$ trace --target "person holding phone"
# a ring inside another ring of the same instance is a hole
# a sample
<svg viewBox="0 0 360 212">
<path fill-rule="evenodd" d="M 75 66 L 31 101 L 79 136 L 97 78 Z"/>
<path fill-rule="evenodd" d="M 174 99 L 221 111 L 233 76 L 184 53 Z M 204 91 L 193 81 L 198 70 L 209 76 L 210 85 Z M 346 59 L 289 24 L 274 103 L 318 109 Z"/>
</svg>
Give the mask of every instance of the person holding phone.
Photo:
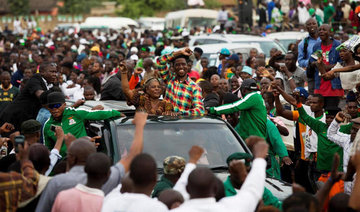
<svg viewBox="0 0 360 212">
<path fill-rule="evenodd" d="M 65 97 L 61 92 L 53 92 L 48 95 L 48 106 L 51 116 L 45 124 L 43 131 L 44 144 L 49 148 L 49 150 L 54 148 L 57 138 L 56 140 L 55 132 L 51 130 L 51 126 L 61 126 L 65 134 L 70 133 L 77 138 L 87 136 L 84 122 L 87 120 L 102 120 L 121 116 L 121 113 L 115 110 L 105 111 L 101 111 L 97 110 L 95 111 L 81 110 L 83 109 L 66 108 Z M 66 145 L 63 144 L 60 150 L 60 155 L 65 156 L 67 152 Z"/>
</svg>

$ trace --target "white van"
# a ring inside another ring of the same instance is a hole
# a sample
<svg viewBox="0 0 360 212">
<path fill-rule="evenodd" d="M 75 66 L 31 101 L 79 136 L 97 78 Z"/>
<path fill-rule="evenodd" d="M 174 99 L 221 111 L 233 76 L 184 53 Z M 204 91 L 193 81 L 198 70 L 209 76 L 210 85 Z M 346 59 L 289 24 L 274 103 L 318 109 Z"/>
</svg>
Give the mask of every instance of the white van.
<svg viewBox="0 0 360 212">
<path fill-rule="evenodd" d="M 186 10 L 177 11 L 173 12 L 170 12 L 166 15 L 165 20 L 165 27 L 168 28 L 174 28 L 178 27 L 190 29 L 196 26 L 200 27 L 204 27 L 206 26 L 210 27 L 216 25 L 217 22 L 218 12 L 219 11 L 207 9 L 188 9 Z"/>
<path fill-rule="evenodd" d="M 140 28 L 145 29 L 150 29 L 156 31 L 160 30 L 160 31 L 164 30 L 165 20 L 164 18 L 152 17 L 141 17 L 140 19 L 139 17 L 138 23 L 140 24 Z"/>
<path fill-rule="evenodd" d="M 131 26 L 138 27 L 138 23 L 134 20 L 129 18 L 123 17 L 89 17 L 87 18 L 86 18 L 85 22 L 80 25 L 81 30 L 82 29 L 112 29 L 119 30 L 123 28 L 128 28 Z"/>
</svg>

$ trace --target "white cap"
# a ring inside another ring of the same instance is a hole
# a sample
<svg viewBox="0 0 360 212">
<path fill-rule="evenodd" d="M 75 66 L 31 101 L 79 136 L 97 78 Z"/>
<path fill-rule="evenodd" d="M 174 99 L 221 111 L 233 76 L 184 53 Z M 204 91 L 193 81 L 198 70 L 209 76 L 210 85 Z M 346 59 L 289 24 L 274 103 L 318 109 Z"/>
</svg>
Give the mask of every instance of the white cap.
<svg viewBox="0 0 360 212">
<path fill-rule="evenodd" d="M 130 52 L 137 53 L 138 53 L 138 51 L 137 47 L 131 47 Z"/>
<path fill-rule="evenodd" d="M 89 43 L 86 39 L 82 38 L 81 38 L 79 42 L 81 43 L 79 44 L 89 45 Z"/>
<path fill-rule="evenodd" d="M 134 55 L 131 55 L 130 59 L 133 60 L 137 61 L 139 59 L 137 55 L 136 54 L 132 54 Z"/>
</svg>

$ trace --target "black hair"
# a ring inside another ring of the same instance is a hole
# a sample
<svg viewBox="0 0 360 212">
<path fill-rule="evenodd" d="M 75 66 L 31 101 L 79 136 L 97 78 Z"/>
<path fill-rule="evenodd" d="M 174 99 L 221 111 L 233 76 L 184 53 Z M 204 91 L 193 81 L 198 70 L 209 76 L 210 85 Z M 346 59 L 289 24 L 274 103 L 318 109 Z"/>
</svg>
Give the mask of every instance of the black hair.
<svg viewBox="0 0 360 212">
<path fill-rule="evenodd" d="M 97 152 L 99 153 L 93 153 L 88 156 L 84 170 L 87 174 L 88 178 L 94 179 L 98 179 L 100 180 L 104 178 L 109 172 L 111 166 L 111 162 L 108 156 L 105 154 L 101 152 Z"/>
<path fill-rule="evenodd" d="M 312 97 L 316 97 L 319 98 L 319 101 L 324 103 L 325 101 L 324 97 L 320 94 L 313 94 Z"/>
<path fill-rule="evenodd" d="M 267 95 L 271 100 L 271 102 L 275 102 L 275 98 L 273 94 L 273 92 L 266 92 L 262 95 Z"/>
<path fill-rule="evenodd" d="M 40 172 L 42 171 L 50 165 L 50 161 L 49 157 L 50 153 L 48 149 L 42 144 L 38 143 L 34 143 L 36 144 L 32 144 L 29 148 L 29 159 L 33 164 L 36 171 Z"/>
<path fill-rule="evenodd" d="M 130 167 L 130 178 L 132 179 L 135 186 L 143 186 L 141 187 L 147 186 L 153 183 L 156 183 L 157 177 L 157 166 L 155 160 L 151 155 L 144 153 L 137 155 L 132 161 Z"/>
<path fill-rule="evenodd" d="M 217 74 L 218 72 L 218 71 L 217 67 L 213 66 L 209 67 L 207 71 L 203 73 L 203 78 L 207 80 L 211 80 L 210 79 L 213 74 Z"/>
<path fill-rule="evenodd" d="M 171 60 L 172 63 L 175 63 L 176 60 L 182 58 L 186 60 L 186 63 L 188 63 L 190 59 L 189 60 L 189 56 L 184 55 L 180 55 L 176 57 Z"/>
<path fill-rule="evenodd" d="M 47 70 L 48 67 L 52 65 L 52 63 L 48 62 L 42 62 L 44 63 L 40 64 L 39 68 L 39 72 L 43 72 Z"/>
<path fill-rule="evenodd" d="M 101 93 L 101 83 L 99 78 L 98 77 L 90 76 L 85 78 L 85 80 L 86 78 L 91 85 L 92 83 L 92 85 L 94 89 L 97 93 L 97 94 Z"/>
<path fill-rule="evenodd" d="M 213 91 L 213 87 L 211 83 L 208 81 L 201 81 L 199 84 L 199 85 L 203 92 L 207 93 L 211 93 Z"/>
<path fill-rule="evenodd" d="M 197 47 L 195 49 L 194 47 L 194 52 L 198 52 L 201 56 L 203 54 L 203 50 L 201 48 Z"/>
<path fill-rule="evenodd" d="M 348 194 L 342 193 L 338 193 L 330 199 L 328 207 L 328 212 L 346 212 L 347 210 L 349 200 L 350 196 Z"/>
<path fill-rule="evenodd" d="M 285 199 L 282 206 L 284 212 L 288 212 L 294 209 L 295 208 L 303 208 L 308 210 L 309 212 L 310 208 L 315 208 L 315 211 L 320 211 L 320 208 L 318 200 L 312 195 L 305 192 L 297 192 L 299 193 L 295 193 Z"/>
<path fill-rule="evenodd" d="M 39 99 L 42 106 L 43 105 L 47 105 L 47 98 L 50 93 L 54 91 L 48 90 L 45 91 L 41 94 Z"/>
</svg>

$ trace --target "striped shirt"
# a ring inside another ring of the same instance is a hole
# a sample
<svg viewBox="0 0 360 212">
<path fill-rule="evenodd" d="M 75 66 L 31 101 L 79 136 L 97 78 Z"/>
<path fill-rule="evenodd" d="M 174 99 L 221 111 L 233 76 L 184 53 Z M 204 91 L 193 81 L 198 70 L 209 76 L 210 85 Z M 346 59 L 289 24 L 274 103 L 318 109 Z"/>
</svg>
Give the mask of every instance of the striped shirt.
<svg viewBox="0 0 360 212">
<path fill-rule="evenodd" d="M 36 194 L 38 183 L 39 175 L 34 168 L 32 163 L 29 161 L 24 161 L 21 166 L 22 174 L 15 172 L 3 173 L 2 171 L 0 174 L 0 212 L 15 212 L 17 208 L 19 203 L 28 199 L 32 197 Z"/>
<path fill-rule="evenodd" d="M 174 57 L 172 53 L 170 54 L 164 55 L 158 58 L 156 62 L 157 62 L 158 67 L 160 75 L 166 84 L 166 91 L 165 95 L 164 100 L 169 101 L 173 106 L 175 112 L 179 112 L 183 115 L 191 115 L 189 116 L 204 115 L 204 105 L 202 99 L 202 93 L 200 87 L 193 81 L 188 77 L 185 81 L 181 82 L 177 79 L 175 74 L 169 72 L 169 68 L 167 65 Z"/>
</svg>

